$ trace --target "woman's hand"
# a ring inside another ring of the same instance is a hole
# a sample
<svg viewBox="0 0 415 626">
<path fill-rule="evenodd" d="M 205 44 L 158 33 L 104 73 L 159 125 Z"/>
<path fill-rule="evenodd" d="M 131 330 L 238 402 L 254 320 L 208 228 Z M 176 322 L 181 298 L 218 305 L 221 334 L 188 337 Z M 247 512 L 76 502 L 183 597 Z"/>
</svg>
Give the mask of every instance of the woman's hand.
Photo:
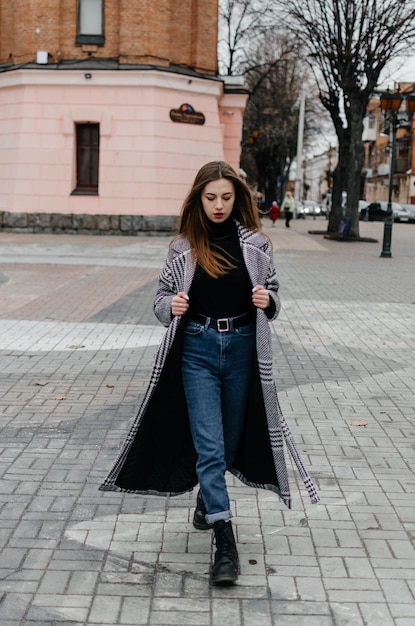
<svg viewBox="0 0 415 626">
<path fill-rule="evenodd" d="M 252 290 L 252 302 L 254 306 L 261 309 L 265 309 L 269 307 L 271 303 L 270 296 L 268 290 L 266 290 L 264 286 L 260 285 L 256 285 Z"/>
<path fill-rule="evenodd" d="M 172 316 L 179 316 L 184 315 L 187 311 L 189 307 L 188 301 L 189 299 L 185 292 L 178 292 L 172 299 L 171 304 Z"/>
</svg>

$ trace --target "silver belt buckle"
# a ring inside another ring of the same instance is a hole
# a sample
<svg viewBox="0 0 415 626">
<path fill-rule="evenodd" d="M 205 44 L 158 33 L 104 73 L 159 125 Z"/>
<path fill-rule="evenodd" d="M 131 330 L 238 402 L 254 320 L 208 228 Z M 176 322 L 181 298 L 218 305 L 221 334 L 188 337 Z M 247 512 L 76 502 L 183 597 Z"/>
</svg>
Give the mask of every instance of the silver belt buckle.
<svg viewBox="0 0 415 626">
<path fill-rule="evenodd" d="M 218 332 L 227 332 L 230 330 L 229 326 L 229 322 L 228 318 L 222 318 L 217 320 L 217 328 Z"/>
</svg>

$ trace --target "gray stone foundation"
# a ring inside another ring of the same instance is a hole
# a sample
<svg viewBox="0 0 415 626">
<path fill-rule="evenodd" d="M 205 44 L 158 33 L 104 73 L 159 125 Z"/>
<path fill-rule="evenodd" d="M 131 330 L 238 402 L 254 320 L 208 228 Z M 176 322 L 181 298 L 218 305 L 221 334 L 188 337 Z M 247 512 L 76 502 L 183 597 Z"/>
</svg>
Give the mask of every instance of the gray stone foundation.
<svg viewBox="0 0 415 626">
<path fill-rule="evenodd" d="M 142 233 L 148 235 L 172 234 L 177 230 L 178 216 L 168 215 L 101 215 L 46 213 L 21 213 L 4 211 L 0 213 L 0 230 L 6 232 L 51 233 L 105 235 L 138 235 Z"/>
</svg>

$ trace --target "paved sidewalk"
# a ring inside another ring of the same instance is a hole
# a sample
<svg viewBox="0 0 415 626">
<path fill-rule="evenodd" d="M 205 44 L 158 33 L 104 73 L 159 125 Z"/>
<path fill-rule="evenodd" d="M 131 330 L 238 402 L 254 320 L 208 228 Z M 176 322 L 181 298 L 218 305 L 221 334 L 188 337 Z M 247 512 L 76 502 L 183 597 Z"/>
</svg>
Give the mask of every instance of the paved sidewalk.
<svg viewBox="0 0 415 626">
<path fill-rule="evenodd" d="M 168 499 L 98 492 L 98 488 L 117 453 L 147 383 L 154 355 L 163 332 L 152 313 L 151 305 L 169 237 L 138 238 L 0 234 L 0 626 L 148 625 L 237 626 L 415 626 L 415 225 L 394 224 L 391 259 L 380 259 L 383 223 L 361 223 L 361 234 L 379 239 L 379 243 L 332 242 L 306 231 L 325 227 L 326 221 L 310 220 L 272 227 L 264 220 L 265 229 L 273 240 L 283 308 L 279 319 L 272 323 L 275 376 L 283 409 L 320 491 L 321 503 L 312 506 L 296 472 L 290 469 L 294 508 L 288 512 L 272 493 L 250 489 L 229 478 L 242 571 L 237 587 L 211 589 L 208 578 L 212 549 L 211 533 L 194 530 L 191 523 L 195 493 Z"/>
</svg>

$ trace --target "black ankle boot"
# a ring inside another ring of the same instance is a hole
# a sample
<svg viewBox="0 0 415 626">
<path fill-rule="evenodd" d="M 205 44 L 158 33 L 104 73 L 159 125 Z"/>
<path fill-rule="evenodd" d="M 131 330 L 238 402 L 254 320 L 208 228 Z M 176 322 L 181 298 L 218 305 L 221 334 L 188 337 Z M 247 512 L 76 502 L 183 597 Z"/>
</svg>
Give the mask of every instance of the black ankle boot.
<svg viewBox="0 0 415 626">
<path fill-rule="evenodd" d="M 207 512 L 200 490 L 198 491 L 196 503 L 196 508 L 194 513 L 193 522 L 194 527 L 199 530 L 207 530 L 212 528 L 212 525 L 206 521 L 206 517 Z"/>
<path fill-rule="evenodd" d="M 214 523 L 214 531 L 216 542 L 216 551 L 211 572 L 211 580 L 213 585 L 231 585 L 237 581 L 239 570 L 239 561 L 237 549 L 231 523 L 230 521 L 220 520 Z"/>
</svg>

